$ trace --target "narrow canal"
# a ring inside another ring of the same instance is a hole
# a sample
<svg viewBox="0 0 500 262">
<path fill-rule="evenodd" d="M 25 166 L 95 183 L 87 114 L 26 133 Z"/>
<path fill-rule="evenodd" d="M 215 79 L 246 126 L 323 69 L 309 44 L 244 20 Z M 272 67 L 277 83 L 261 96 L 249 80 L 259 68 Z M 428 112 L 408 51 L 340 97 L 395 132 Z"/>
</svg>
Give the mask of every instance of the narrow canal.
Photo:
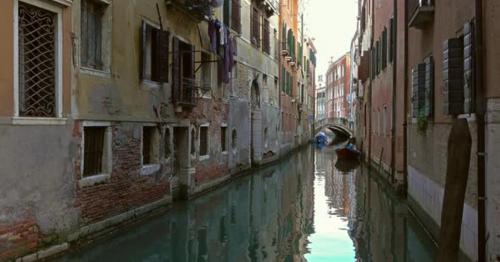
<svg viewBox="0 0 500 262">
<path fill-rule="evenodd" d="M 250 176 L 246 176 L 208 194 L 187 203 L 175 204 L 168 213 L 69 253 L 57 261 L 237 261 L 417 261 L 431 261 L 436 247 L 409 212 L 406 205 L 390 192 L 387 186 L 377 175 L 371 174 L 362 166 L 348 172 L 340 172 L 346 168 L 337 162 L 334 152 L 330 149 L 319 151 L 307 148 L 272 166 L 261 170 Z"/>
</svg>

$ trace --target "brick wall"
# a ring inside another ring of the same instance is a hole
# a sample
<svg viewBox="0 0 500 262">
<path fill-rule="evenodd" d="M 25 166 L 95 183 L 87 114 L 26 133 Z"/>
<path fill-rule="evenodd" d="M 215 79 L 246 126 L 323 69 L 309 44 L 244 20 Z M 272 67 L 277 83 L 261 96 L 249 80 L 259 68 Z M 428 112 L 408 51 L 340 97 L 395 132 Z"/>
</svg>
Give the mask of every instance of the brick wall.
<svg viewBox="0 0 500 262">
<path fill-rule="evenodd" d="M 38 248 L 40 241 L 40 233 L 34 217 L 30 216 L 13 223 L 5 223 L 0 221 L 0 261 L 6 260 L 9 258 L 21 256 L 33 252 Z"/>
<path fill-rule="evenodd" d="M 133 124 L 123 123 L 112 126 L 112 144 L 113 166 L 110 180 L 103 183 L 86 187 L 81 187 L 77 185 L 77 201 L 76 205 L 80 208 L 82 221 L 85 225 L 96 222 L 158 200 L 170 193 L 170 186 L 168 176 L 163 170 L 167 169 L 165 165 L 155 174 L 144 176 L 140 175 L 141 165 L 141 124 Z M 75 172 L 80 178 L 80 164 L 78 160 Z M 81 133 L 78 137 L 81 139 Z"/>
</svg>

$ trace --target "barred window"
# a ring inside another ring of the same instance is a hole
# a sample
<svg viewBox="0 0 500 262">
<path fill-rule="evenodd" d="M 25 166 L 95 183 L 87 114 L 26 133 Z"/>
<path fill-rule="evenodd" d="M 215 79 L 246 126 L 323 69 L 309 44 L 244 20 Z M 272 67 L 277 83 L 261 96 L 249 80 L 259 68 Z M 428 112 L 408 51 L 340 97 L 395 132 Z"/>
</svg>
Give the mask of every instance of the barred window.
<svg viewBox="0 0 500 262">
<path fill-rule="evenodd" d="M 103 21 L 104 13 L 107 6 L 94 0 L 83 0 L 81 3 L 81 66 L 102 70 L 103 69 L 102 52 L 102 43 Z"/>
<path fill-rule="evenodd" d="M 200 127 L 199 138 L 199 144 L 200 156 L 207 156 L 209 155 L 208 148 L 208 126 L 202 126 Z"/>
<path fill-rule="evenodd" d="M 83 138 L 84 142 L 83 149 L 83 177 L 86 177 L 105 173 L 109 173 L 111 169 L 109 161 L 111 150 L 109 143 L 111 138 L 108 132 L 108 126 L 85 126 L 83 129 Z"/>
<path fill-rule="evenodd" d="M 19 59 L 19 115 L 30 117 L 56 117 L 56 38 L 57 14 L 25 3 L 20 2 L 18 9 L 18 45 L 19 51 L 18 55 Z"/>
</svg>

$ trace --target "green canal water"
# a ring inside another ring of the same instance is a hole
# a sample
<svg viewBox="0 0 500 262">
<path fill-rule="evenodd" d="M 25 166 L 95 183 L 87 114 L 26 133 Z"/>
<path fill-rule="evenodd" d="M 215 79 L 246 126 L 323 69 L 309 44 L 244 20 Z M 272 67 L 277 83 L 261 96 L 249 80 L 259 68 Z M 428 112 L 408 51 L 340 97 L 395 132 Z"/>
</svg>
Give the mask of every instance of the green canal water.
<svg viewBox="0 0 500 262">
<path fill-rule="evenodd" d="M 309 261 L 313 262 L 332 261 L 416 261 L 420 262 L 431 261 L 436 251 L 435 245 L 409 212 L 406 204 L 394 195 L 379 176 L 369 172 L 363 167 L 350 167 L 338 162 L 332 149 L 319 151 L 309 147 L 271 166 L 239 179 L 217 190 L 185 203 L 177 203 L 165 214 L 126 229 L 69 253 L 56 261 L 177 261 L 182 262 L 225 261 Z"/>
</svg>

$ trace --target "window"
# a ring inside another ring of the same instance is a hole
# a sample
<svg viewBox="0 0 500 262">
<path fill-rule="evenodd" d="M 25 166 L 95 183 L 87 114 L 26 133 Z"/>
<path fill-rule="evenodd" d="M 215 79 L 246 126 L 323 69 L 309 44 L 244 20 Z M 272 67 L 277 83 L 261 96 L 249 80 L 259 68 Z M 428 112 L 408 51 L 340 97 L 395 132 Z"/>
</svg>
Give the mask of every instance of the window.
<svg viewBox="0 0 500 262">
<path fill-rule="evenodd" d="M 269 21 L 268 19 L 264 19 L 262 25 L 262 39 L 263 44 L 262 49 L 264 53 L 270 54 L 270 34 Z"/>
<path fill-rule="evenodd" d="M 83 169 L 82 176 L 86 177 L 103 174 L 104 173 L 110 173 L 111 165 L 111 158 L 110 153 L 111 155 L 110 134 L 111 136 L 110 128 L 106 126 L 85 126 L 83 130 L 83 145 L 84 143 L 83 152 Z"/>
<path fill-rule="evenodd" d="M 159 143 L 157 132 L 157 130 L 155 126 L 144 126 L 143 128 L 142 141 L 142 164 L 145 165 L 149 165 L 153 164 L 158 163 L 158 155 L 157 142 Z"/>
<path fill-rule="evenodd" d="M 101 70 L 103 69 L 103 61 L 102 57 L 103 45 L 103 25 L 104 15 L 107 5 L 95 0 L 82 0 L 81 5 L 81 65 L 84 67 Z"/>
<path fill-rule="evenodd" d="M 387 28 L 384 28 L 384 30 L 382 33 L 382 52 L 381 57 L 382 55 L 382 69 L 385 69 L 387 65 L 388 47 L 387 36 Z"/>
<path fill-rule="evenodd" d="M 393 16 L 390 20 L 390 24 L 389 37 L 390 37 L 389 44 L 389 63 L 392 63 L 395 55 L 396 39 L 396 29 L 395 20 Z"/>
<path fill-rule="evenodd" d="M 61 87 L 60 65 L 61 57 L 57 54 L 61 49 L 62 43 L 57 21 L 60 14 L 25 3 L 19 1 L 18 8 L 17 27 L 15 31 L 18 35 L 18 53 L 15 59 L 19 66 L 15 69 L 17 77 L 15 85 L 18 90 L 16 90 L 16 116 L 29 117 L 60 117 L 62 112 Z"/>
<path fill-rule="evenodd" d="M 231 146 L 233 150 L 236 150 L 237 144 L 237 133 L 235 129 L 233 129 L 232 134 L 232 139 Z"/>
<path fill-rule="evenodd" d="M 201 95 L 205 98 L 211 98 L 212 78 L 212 65 L 211 58 L 210 54 L 206 53 L 207 52 L 202 52 L 201 55 L 201 78 L 200 89 Z"/>
<path fill-rule="evenodd" d="M 268 130 L 267 126 L 264 130 L 264 147 L 267 148 L 268 146 Z"/>
<path fill-rule="evenodd" d="M 164 158 L 167 159 L 171 157 L 172 150 L 171 147 L 171 137 L 170 128 L 167 127 L 165 130 L 164 137 L 164 148 L 165 152 L 164 154 Z"/>
<path fill-rule="evenodd" d="M 179 38 L 173 37 L 173 49 L 172 54 L 173 58 L 172 75 L 172 94 L 174 103 L 183 106 L 187 106 L 191 107 L 196 105 L 198 93 L 195 88 L 195 51 L 193 46 L 178 39 Z"/>
<path fill-rule="evenodd" d="M 252 7 L 251 24 L 251 43 L 258 47 L 260 47 L 261 38 L 260 33 L 261 35 L 260 28 L 260 21 L 261 17 L 259 9 L 256 7 Z"/>
<path fill-rule="evenodd" d="M 208 157 L 209 155 L 209 150 L 208 131 L 209 127 L 207 126 L 202 126 L 200 127 L 199 136 L 199 147 L 200 157 Z"/>
<path fill-rule="evenodd" d="M 169 48 L 169 33 L 158 28 L 145 21 L 142 21 L 141 32 L 141 57 L 140 78 L 143 80 L 148 80 L 158 82 L 168 82 L 168 68 L 169 60 L 168 62 Z"/>
<path fill-rule="evenodd" d="M 227 152 L 227 146 L 226 142 L 227 132 L 227 128 L 226 126 L 222 126 L 221 129 L 221 135 L 220 139 L 221 145 L 221 151 L 223 152 Z"/>
<path fill-rule="evenodd" d="M 196 145 L 195 147 L 196 133 L 194 127 L 191 131 L 191 155 L 195 155 L 196 153 Z"/>
</svg>

